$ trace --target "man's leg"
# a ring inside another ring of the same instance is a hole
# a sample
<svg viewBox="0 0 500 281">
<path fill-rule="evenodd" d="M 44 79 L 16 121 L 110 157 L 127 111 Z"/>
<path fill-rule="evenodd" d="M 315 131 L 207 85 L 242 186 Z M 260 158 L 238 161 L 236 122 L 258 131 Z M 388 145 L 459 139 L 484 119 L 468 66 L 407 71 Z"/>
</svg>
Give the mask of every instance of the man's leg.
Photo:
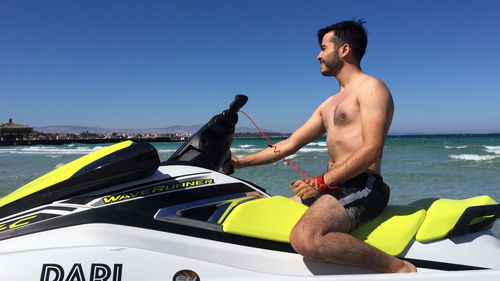
<svg viewBox="0 0 500 281">
<path fill-rule="evenodd" d="M 293 229 L 290 236 L 290 241 L 293 248 L 299 253 L 305 257 L 314 260 L 357 266 L 366 267 L 382 272 L 416 272 L 416 267 L 405 261 L 399 259 L 371 246 L 347 233 L 350 229 L 351 224 L 347 213 L 344 207 L 332 196 L 321 196 L 306 212 Z"/>
</svg>

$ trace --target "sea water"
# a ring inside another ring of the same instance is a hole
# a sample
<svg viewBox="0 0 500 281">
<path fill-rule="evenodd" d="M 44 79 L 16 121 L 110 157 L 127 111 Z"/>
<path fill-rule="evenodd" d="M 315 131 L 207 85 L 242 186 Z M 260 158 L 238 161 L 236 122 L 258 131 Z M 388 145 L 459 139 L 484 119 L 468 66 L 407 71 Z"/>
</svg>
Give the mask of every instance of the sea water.
<svg viewBox="0 0 500 281">
<path fill-rule="evenodd" d="M 500 203 L 500 135 L 453 135 L 449 136 L 389 136 L 385 144 L 382 166 L 382 173 L 384 180 L 391 188 L 390 204 L 408 204 L 421 198 L 439 198 L 462 199 L 480 195 L 488 195 Z M 77 158 L 108 145 L 84 144 L 69 144 L 65 145 L 10 146 L 0 148 L 0 197 L 4 196 L 19 187 L 44 174 Z M 328 154 L 325 139 L 321 138 L 303 147 L 295 154 L 288 157 L 300 170 L 294 170 L 292 165 L 287 165 L 280 161 L 267 165 L 236 170 L 233 176 L 252 182 L 266 189 L 269 194 L 289 196 L 294 193 L 287 188 L 291 183 L 303 176 L 298 171 L 315 176 L 325 172 L 328 160 Z M 264 149 L 269 142 L 263 138 L 235 138 L 231 150 L 234 156 L 242 156 Z M 167 159 L 182 143 L 152 143 L 156 148 L 162 161 Z M 493 230 L 500 238 L 500 223 L 496 221 Z M 281 139 L 272 139 L 273 144 Z"/>
</svg>

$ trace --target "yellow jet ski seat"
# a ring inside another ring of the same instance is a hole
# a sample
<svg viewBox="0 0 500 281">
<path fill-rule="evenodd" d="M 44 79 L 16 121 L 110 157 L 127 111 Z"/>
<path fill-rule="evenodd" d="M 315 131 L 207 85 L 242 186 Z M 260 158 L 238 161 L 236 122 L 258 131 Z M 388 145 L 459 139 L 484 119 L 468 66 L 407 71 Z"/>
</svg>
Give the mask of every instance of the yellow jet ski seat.
<svg viewBox="0 0 500 281">
<path fill-rule="evenodd" d="M 293 200 L 280 196 L 274 196 L 272 197 L 248 201 L 236 206 L 222 222 L 222 228 L 224 232 L 263 239 L 289 243 L 289 236 L 292 229 L 307 209 L 306 206 Z M 425 210 L 411 207 L 396 207 L 392 206 L 387 208 L 379 217 L 364 224 L 355 230 L 352 234 L 370 244 L 391 254 L 396 255 L 402 252 L 414 236 L 425 216 Z"/>
<path fill-rule="evenodd" d="M 413 239 L 417 231 L 426 217 L 426 210 L 424 209 L 408 206 L 388 206 L 379 216 L 357 227 L 351 234 L 361 240 L 391 255 L 395 256 L 400 254 L 405 250 L 407 246 Z"/>
<path fill-rule="evenodd" d="M 308 207 L 296 201 L 280 196 L 275 196 L 266 198 L 248 201 L 236 206 L 222 222 L 222 228 L 224 232 L 269 240 L 289 243 L 289 236 L 292 229 L 308 208 Z"/>
<path fill-rule="evenodd" d="M 434 201 L 428 211 L 424 207 L 412 206 L 389 206 L 377 217 L 361 225 L 353 231 L 352 235 L 385 252 L 395 256 L 401 254 L 415 237 L 417 233 L 422 231 L 425 237 L 431 236 L 430 240 L 444 238 L 452 230 L 460 216 L 467 208 L 472 206 L 496 204 L 494 200 L 487 196 L 480 196 L 474 198 L 459 200 L 440 199 Z M 289 236 L 292 229 L 307 209 L 306 206 L 295 201 L 281 196 L 275 196 L 267 198 L 247 201 L 234 207 L 231 212 L 220 220 L 223 232 L 263 239 L 289 243 Z M 500 205 L 497 204 L 496 209 L 496 218 L 500 213 Z M 446 227 L 436 226 L 436 224 L 447 225 Z"/>
<path fill-rule="evenodd" d="M 435 200 L 429 208 L 428 208 L 426 217 L 424 221 L 416 234 L 416 240 L 420 242 L 428 242 L 447 237 L 455 227 L 466 210 L 471 207 L 482 206 L 498 206 L 496 201 L 489 196 L 483 195 L 462 200 L 443 199 Z M 481 214 L 475 214 L 468 220 L 467 225 L 463 226 L 473 225 L 485 220 Z M 484 216 L 493 215 L 493 211 L 483 207 L 484 212 Z"/>
</svg>

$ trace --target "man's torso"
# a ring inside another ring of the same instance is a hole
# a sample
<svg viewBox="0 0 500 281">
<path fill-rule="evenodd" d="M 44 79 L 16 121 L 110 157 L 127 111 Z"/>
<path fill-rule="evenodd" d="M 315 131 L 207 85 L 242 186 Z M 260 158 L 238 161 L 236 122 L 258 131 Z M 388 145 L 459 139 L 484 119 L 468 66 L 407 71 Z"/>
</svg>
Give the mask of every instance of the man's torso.
<svg viewBox="0 0 500 281">
<path fill-rule="evenodd" d="M 374 77 L 366 76 L 351 87 L 347 87 L 325 101 L 321 106 L 321 113 L 323 121 L 323 125 L 327 133 L 327 137 L 326 141 L 329 155 L 328 171 L 343 162 L 363 145 L 361 114 L 358 99 L 359 94 L 363 89 L 363 84 Z M 380 161 L 377 161 L 369 167 L 367 171 L 380 174 Z"/>
</svg>

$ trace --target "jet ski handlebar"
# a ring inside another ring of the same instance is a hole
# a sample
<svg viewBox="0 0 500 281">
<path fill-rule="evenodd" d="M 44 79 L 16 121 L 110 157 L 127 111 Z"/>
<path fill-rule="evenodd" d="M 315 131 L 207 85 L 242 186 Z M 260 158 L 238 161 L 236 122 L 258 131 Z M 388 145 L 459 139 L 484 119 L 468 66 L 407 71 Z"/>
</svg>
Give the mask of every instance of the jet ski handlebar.
<svg viewBox="0 0 500 281">
<path fill-rule="evenodd" d="M 220 114 L 216 115 L 199 130 L 189 139 L 166 161 L 161 165 L 189 165 L 201 167 L 217 171 L 222 167 L 228 174 L 232 173 L 234 169 L 229 162 L 231 155 L 230 148 L 232 144 L 236 124 L 238 120 L 238 111 L 248 102 L 248 97 L 244 95 L 236 95 L 234 100 L 227 109 Z"/>
<path fill-rule="evenodd" d="M 248 97 L 244 95 L 236 95 L 234 101 L 230 104 L 229 109 L 229 111 L 233 112 L 237 112 L 245 105 L 248 100 Z"/>
</svg>

